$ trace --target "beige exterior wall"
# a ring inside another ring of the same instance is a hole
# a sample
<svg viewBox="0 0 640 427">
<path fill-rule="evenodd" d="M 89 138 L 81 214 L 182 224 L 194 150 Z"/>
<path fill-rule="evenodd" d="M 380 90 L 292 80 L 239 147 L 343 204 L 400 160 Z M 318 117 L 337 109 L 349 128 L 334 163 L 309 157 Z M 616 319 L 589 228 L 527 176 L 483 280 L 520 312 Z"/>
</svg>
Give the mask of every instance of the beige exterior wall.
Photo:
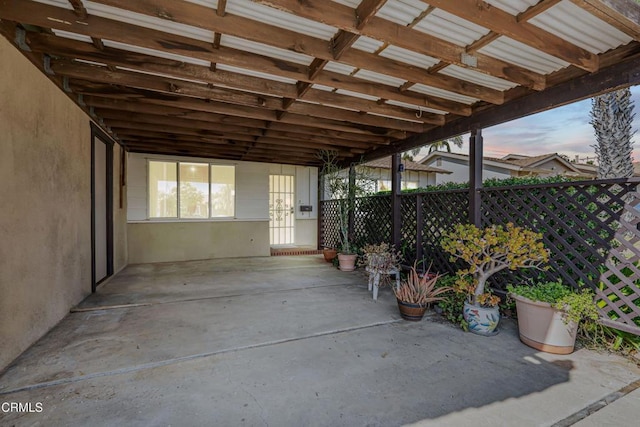
<svg viewBox="0 0 640 427">
<path fill-rule="evenodd" d="M 269 237 L 269 225 L 268 221 L 225 221 L 179 222 L 128 223 L 128 244 L 129 264 L 142 263 L 176 261 L 234 257 L 270 256 Z"/>
<path fill-rule="evenodd" d="M 4 39 L 0 37 L 0 163 L 0 201 L 0 236 L 0 370 L 68 314 L 69 309 L 89 294 L 91 287 L 91 137 L 89 117 L 70 100 L 35 67 Z M 126 253 L 121 251 L 123 241 L 122 228 L 124 222 L 120 217 L 115 248 L 117 248 L 116 265 L 120 266 L 126 263 Z"/>
<path fill-rule="evenodd" d="M 114 270 L 114 274 L 120 271 L 127 265 L 128 261 L 127 232 L 127 187 L 121 184 L 126 184 L 126 175 L 121 178 L 121 155 L 129 156 L 120 145 L 114 143 L 113 150 L 113 163 L 114 167 L 113 176 L 113 216 L 114 252 L 113 256 Z"/>
<path fill-rule="evenodd" d="M 297 219 L 295 223 L 295 244 L 299 246 L 306 246 L 317 247 L 317 237 L 318 219 Z"/>
</svg>

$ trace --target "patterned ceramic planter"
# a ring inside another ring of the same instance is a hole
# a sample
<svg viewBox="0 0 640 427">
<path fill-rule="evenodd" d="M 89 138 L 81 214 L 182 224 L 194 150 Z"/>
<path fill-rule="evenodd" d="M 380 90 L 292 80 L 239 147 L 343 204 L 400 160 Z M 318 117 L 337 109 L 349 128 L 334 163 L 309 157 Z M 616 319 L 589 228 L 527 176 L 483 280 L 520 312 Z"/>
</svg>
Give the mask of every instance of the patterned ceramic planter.
<svg viewBox="0 0 640 427">
<path fill-rule="evenodd" d="M 500 319 L 499 310 L 498 306 L 487 308 L 474 305 L 465 302 L 463 312 L 463 316 L 465 320 L 468 323 L 469 331 L 476 334 L 488 336 L 498 334 L 496 329 Z"/>
</svg>

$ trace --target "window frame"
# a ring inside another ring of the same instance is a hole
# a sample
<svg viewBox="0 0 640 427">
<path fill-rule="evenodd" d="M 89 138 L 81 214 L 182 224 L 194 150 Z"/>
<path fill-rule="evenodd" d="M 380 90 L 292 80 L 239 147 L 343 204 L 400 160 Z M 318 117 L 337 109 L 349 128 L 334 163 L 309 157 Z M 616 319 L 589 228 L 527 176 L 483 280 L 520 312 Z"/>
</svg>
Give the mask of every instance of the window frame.
<svg viewBox="0 0 640 427">
<path fill-rule="evenodd" d="M 237 175 L 237 165 L 222 163 L 193 160 L 189 161 L 184 161 L 169 159 L 146 158 L 146 191 L 147 199 L 146 208 L 148 221 L 159 222 L 198 222 L 221 221 L 227 221 L 237 219 L 237 195 L 236 191 Z M 208 216 L 204 218 L 186 218 L 180 216 L 181 194 L 181 187 L 180 164 L 208 165 Z M 150 166 L 151 162 L 170 164 L 174 165 L 176 169 L 176 182 L 177 186 L 176 207 L 176 216 L 166 217 L 151 217 Z M 212 216 L 212 207 L 213 199 L 211 193 L 212 188 L 213 170 L 215 166 L 233 167 L 233 194 L 232 198 L 233 210 L 233 215 L 229 216 Z"/>
</svg>

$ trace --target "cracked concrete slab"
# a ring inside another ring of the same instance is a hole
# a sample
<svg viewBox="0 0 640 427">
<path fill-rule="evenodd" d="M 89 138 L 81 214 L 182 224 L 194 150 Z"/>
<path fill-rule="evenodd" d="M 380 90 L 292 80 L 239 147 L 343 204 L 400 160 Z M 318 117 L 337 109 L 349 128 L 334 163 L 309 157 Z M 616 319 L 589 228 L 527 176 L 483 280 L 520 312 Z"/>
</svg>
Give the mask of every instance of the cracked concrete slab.
<svg viewBox="0 0 640 427">
<path fill-rule="evenodd" d="M 195 425 L 349 426 L 360 425 L 553 425 L 640 378 L 640 369 L 622 358 L 583 350 L 564 357 L 540 353 L 518 342 L 516 324 L 504 319 L 499 336 L 487 338 L 468 334 L 442 321 L 433 313 L 419 323 L 401 321 L 391 291 L 384 288 L 377 303 L 372 300 L 362 274 L 339 272 L 315 257 L 296 257 L 290 265 L 285 257 L 248 261 L 202 262 L 131 266 L 82 306 L 96 310 L 72 314 L 20 358 L 0 378 L 0 401 L 41 402 L 42 413 L 2 413 L 1 425 Z M 98 308 L 127 300 L 148 305 L 108 310 Z M 248 264 L 263 274 L 243 282 Z M 189 283 L 200 283 L 192 288 L 180 283 L 180 277 Z"/>
</svg>

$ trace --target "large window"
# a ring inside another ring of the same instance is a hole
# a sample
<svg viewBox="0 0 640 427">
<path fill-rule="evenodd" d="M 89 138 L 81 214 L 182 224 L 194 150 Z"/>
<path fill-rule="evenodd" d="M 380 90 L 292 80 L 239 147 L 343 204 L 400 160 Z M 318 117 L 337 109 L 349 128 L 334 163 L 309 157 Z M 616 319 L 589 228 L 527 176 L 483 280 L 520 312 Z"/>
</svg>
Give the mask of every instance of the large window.
<svg viewBox="0 0 640 427">
<path fill-rule="evenodd" d="M 158 218 L 203 219 L 221 217 L 233 217 L 235 213 L 235 166 L 230 166 L 188 162 L 149 161 L 148 165 L 149 177 L 149 218 Z"/>
</svg>

